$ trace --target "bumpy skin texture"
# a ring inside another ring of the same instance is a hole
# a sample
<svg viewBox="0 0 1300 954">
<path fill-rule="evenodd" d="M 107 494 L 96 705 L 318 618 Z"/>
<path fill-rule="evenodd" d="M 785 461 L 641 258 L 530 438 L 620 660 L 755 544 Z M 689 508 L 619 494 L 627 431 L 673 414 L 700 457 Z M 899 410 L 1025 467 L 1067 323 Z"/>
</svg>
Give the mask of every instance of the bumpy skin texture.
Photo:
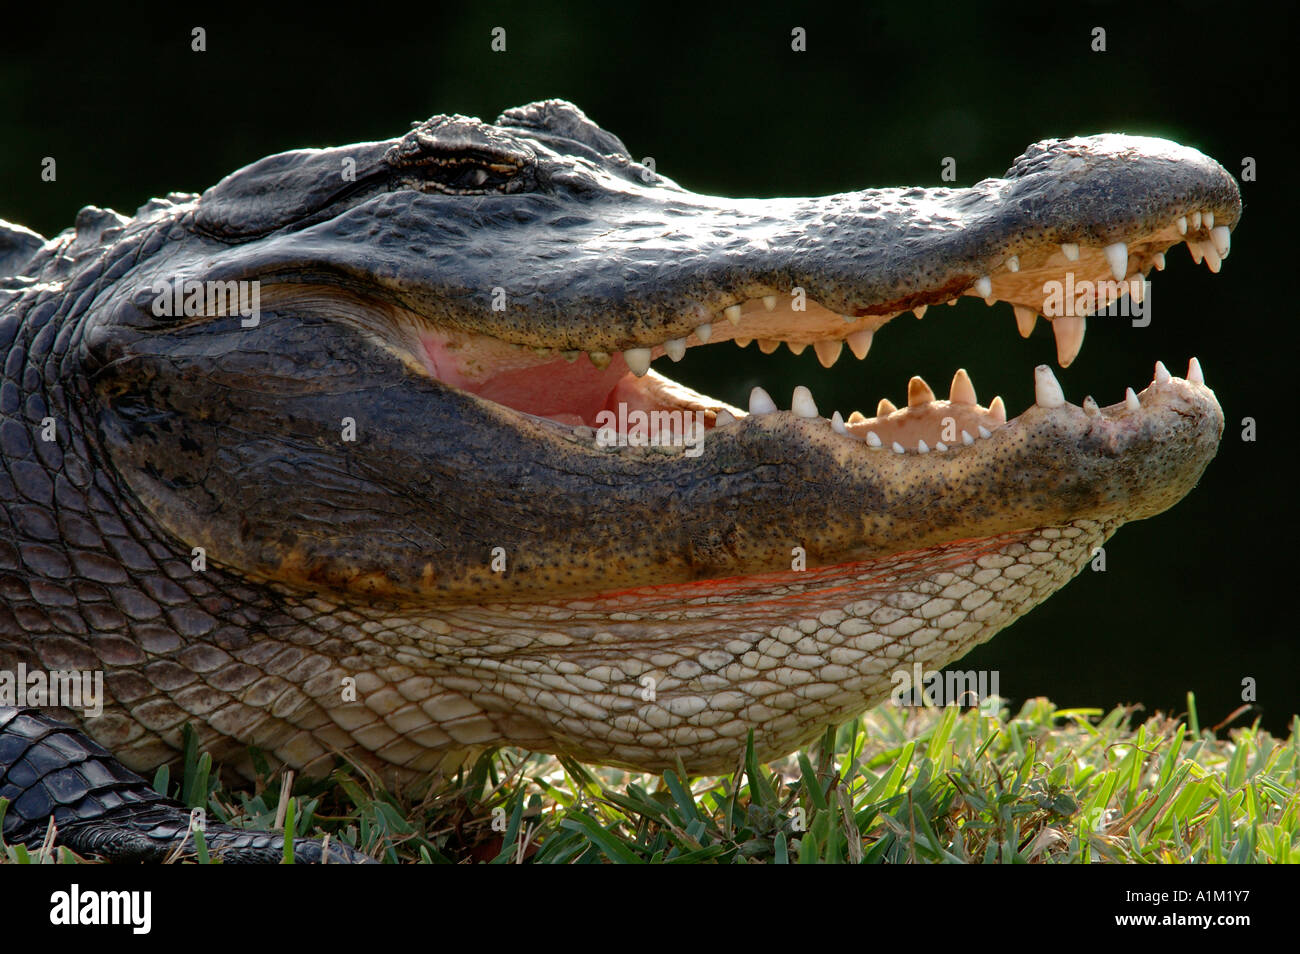
<svg viewBox="0 0 1300 954">
<path fill-rule="evenodd" d="M 1200 153 L 1158 140 L 1100 136 L 1031 146 L 1006 175 L 963 190 L 877 190 L 811 199 L 733 200 L 693 194 L 635 164 L 618 141 L 568 104 L 551 101 L 509 111 L 494 124 L 437 116 L 397 140 L 269 156 L 203 193 L 151 201 L 130 219 L 89 207 L 56 239 L 0 225 L 0 669 L 103 670 L 108 705 L 84 730 L 127 765 L 145 771 L 176 756 L 186 721 L 218 760 L 245 773 L 248 744 L 311 773 L 345 753 L 401 783 L 502 742 L 645 769 L 729 770 L 752 727 L 760 756 L 779 756 L 886 695 L 894 669 L 943 666 L 1063 586 L 1119 524 L 1167 509 L 1193 486 L 1217 447 L 1223 416 L 1207 387 L 1174 378 L 1143 390 L 1140 409 L 1033 408 L 973 446 L 925 456 L 870 452 L 816 420 L 775 413 L 712 429 L 702 454 L 594 447 L 590 431 L 523 415 L 429 376 L 421 336 L 454 332 L 539 349 L 562 370 L 571 350 L 612 353 L 686 335 L 722 309 L 803 288 L 809 311 L 764 318 L 787 341 L 878 328 L 901 309 L 946 301 L 986 274 L 1010 302 L 1024 276 L 1049 271 L 1059 242 L 1102 245 L 1128 238 L 1131 262 L 1145 272 L 1171 220 L 1196 208 L 1234 226 L 1241 207 L 1231 176 Z M 141 787 L 83 738 L 64 751 L 51 724 L 12 709 L 0 715 L 0 781 L 30 800 L 5 823 L 6 837 L 37 839 L 43 798 L 59 802 L 56 819 L 121 821 L 133 832 L 119 856 L 149 855 L 149 826 L 180 840 L 185 823 Z M 161 319 L 150 310 L 156 284 L 180 279 L 261 281 L 263 306 L 255 327 L 230 316 Z M 18 767 L 50 750 L 87 769 L 65 789 Z M 74 836 L 74 822 L 62 837 L 104 848 L 108 827 Z M 790 572 L 792 548 L 805 550 L 809 571 Z M 495 547 L 510 555 L 506 573 L 491 568 Z M 355 421 L 358 440 L 340 441 L 342 420 Z"/>
</svg>

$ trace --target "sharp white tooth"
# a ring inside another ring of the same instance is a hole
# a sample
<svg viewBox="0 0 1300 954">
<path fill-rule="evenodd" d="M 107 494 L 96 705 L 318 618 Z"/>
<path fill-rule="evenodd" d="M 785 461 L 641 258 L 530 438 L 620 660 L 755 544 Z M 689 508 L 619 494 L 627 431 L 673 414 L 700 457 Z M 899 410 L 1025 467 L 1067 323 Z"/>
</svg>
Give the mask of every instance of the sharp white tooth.
<svg viewBox="0 0 1300 954">
<path fill-rule="evenodd" d="M 776 406 L 772 399 L 762 387 L 754 387 L 751 392 L 749 400 L 749 413 L 753 415 L 769 414 L 777 410 Z"/>
<path fill-rule="evenodd" d="M 738 325 L 741 319 L 741 307 L 738 305 L 732 305 L 724 309 L 724 315 L 728 321 L 734 325 Z"/>
<path fill-rule="evenodd" d="M 1230 248 L 1230 229 L 1226 226 L 1219 225 L 1211 229 L 1211 238 L 1218 253 L 1221 258 L 1227 258 Z"/>
<path fill-rule="evenodd" d="M 918 440 L 917 450 L 919 454 L 923 454 L 928 453 L 930 449 L 924 440 Z"/>
<path fill-rule="evenodd" d="M 607 368 L 611 361 L 611 357 L 608 353 L 601 351 L 590 351 L 588 355 L 591 364 L 599 370 L 603 370 Z"/>
<path fill-rule="evenodd" d="M 905 454 L 905 449 L 899 442 L 895 441 L 892 444 L 892 448 L 894 452 L 900 454 Z"/>
<path fill-rule="evenodd" d="M 645 375 L 649 369 L 652 355 L 651 350 L 647 348 L 638 348 L 625 351 L 624 356 L 626 362 L 635 375 L 639 377 Z"/>
<path fill-rule="evenodd" d="M 1128 251 L 1126 243 L 1121 241 L 1105 246 L 1103 250 L 1113 276 L 1117 281 L 1121 281 L 1127 276 Z"/>
<path fill-rule="evenodd" d="M 1037 318 L 1037 312 L 1033 309 L 1023 306 L 1017 305 L 1013 308 L 1019 332 L 1023 338 L 1028 338 L 1031 334 L 1035 326 Z"/>
<path fill-rule="evenodd" d="M 1000 425 L 1006 423 L 1006 409 L 1002 398 L 998 395 L 991 403 L 987 411 L 994 421 Z"/>
<path fill-rule="evenodd" d="M 939 452 L 945 452 L 949 449 L 946 444 L 940 441 L 941 442 L 936 442 L 935 450 Z"/>
<path fill-rule="evenodd" d="M 686 352 L 687 346 L 685 338 L 679 338 L 677 339 L 670 339 L 664 342 L 664 348 L 666 353 L 672 361 L 676 362 L 680 361 Z"/>
<path fill-rule="evenodd" d="M 1085 413 L 1092 418 L 1100 414 L 1098 405 L 1092 395 L 1085 398 L 1082 406 Z"/>
<path fill-rule="evenodd" d="M 1172 376 L 1162 361 L 1157 361 L 1155 365 L 1154 375 L 1153 379 L 1154 383 L 1163 383 L 1169 381 Z"/>
<path fill-rule="evenodd" d="M 959 369 L 955 374 L 950 387 L 949 400 L 954 403 L 973 405 L 977 404 L 977 396 L 971 380 L 965 369 Z"/>
<path fill-rule="evenodd" d="M 1012 255 L 1007 259 L 1005 264 L 1008 270 L 1014 273 L 1019 271 L 1020 266 L 1018 256 Z"/>
<path fill-rule="evenodd" d="M 912 309 L 917 319 L 923 318 L 927 311 L 928 305 L 923 304 Z"/>
<path fill-rule="evenodd" d="M 935 397 L 934 393 L 927 383 L 919 376 L 914 376 L 909 380 L 908 391 L 908 408 L 922 406 L 934 401 Z"/>
<path fill-rule="evenodd" d="M 841 318 L 847 323 L 854 323 L 859 319 L 856 317 L 851 315 L 845 314 L 841 314 Z"/>
<path fill-rule="evenodd" d="M 1190 221 L 1192 229 L 1200 229 L 1202 225 L 1202 214 L 1199 210 L 1192 213 Z"/>
<path fill-rule="evenodd" d="M 897 407 L 892 402 L 885 398 L 879 399 L 876 416 L 877 418 L 884 417 L 897 411 Z"/>
<path fill-rule="evenodd" d="M 1200 265 L 1203 259 L 1203 254 L 1200 243 L 1189 240 L 1186 244 L 1193 260 L 1195 264 Z"/>
<path fill-rule="evenodd" d="M 807 342 L 801 342 L 797 343 L 793 342 L 787 342 L 787 346 L 792 353 L 792 354 L 797 355 L 801 354 L 807 347 Z"/>
<path fill-rule="evenodd" d="M 1156 252 L 1153 256 L 1153 263 L 1156 270 L 1163 271 L 1166 266 L 1166 261 L 1164 252 Z"/>
<path fill-rule="evenodd" d="M 982 425 L 977 425 L 977 432 L 980 438 L 987 439 L 991 437 L 992 435 L 990 430 Z"/>
<path fill-rule="evenodd" d="M 947 302 L 948 307 L 949 306 L 953 306 L 957 305 L 957 300 L 958 299 L 954 298 Z"/>
<path fill-rule="evenodd" d="M 765 354 L 770 354 L 776 351 L 781 346 L 781 341 L 777 339 L 758 339 L 758 346 L 760 351 Z"/>
<path fill-rule="evenodd" d="M 1044 364 L 1036 367 L 1034 372 L 1035 392 L 1035 401 L 1038 406 L 1049 409 L 1057 408 L 1063 406 L 1065 402 L 1064 395 L 1060 385 L 1049 366 Z"/>
<path fill-rule="evenodd" d="M 768 295 L 761 298 L 765 309 L 770 312 L 775 309 L 777 302 L 777 297 L 774 295 Z"/>
<path fill-rule="evenodd" d="M 1136 411 L 1140 409 L 1140 403 L 1138 398 L 1133 389 L 1130 387 L 1126 389 L 1125 399 L 1126 407 L 1129 411 Z"/>
<path fill-rule="evenodd" d="M 969 446 L 973 444 L 975 440 L 969 432 L 965 430 L 962 430 L 961 437 L 963 444 Z"/>
<path fill-rule="evenodd" d="M 803 418 L 816 418 L 820 416 L 814 400 L 808 388 L 804 386 L 796 386 L 793 392 L 791 410 L 797 416 Z"/>
<path fill-rule="evenodd" d="M 859 411 L 856 410 L 851 413 L 848 419 L 848 423 L 853 424 L 867 421 L 867 418 Z"/>
<path fill-rule="evenodd" d="M 871 346 L 873 337 L 873 332 L 869 330 L 861 330 L 850 334 L 845 339 L 855 357 L 860 360 L 865 358 Z"/>
<path fill-rule="evenodd" d="M 1077 261 L 1079 257 L 1079 245 L 1075 243 L 1062 243 L 1060 247 L 1063 254 L 1068 261 Z"/>
<path fill-rule="evenodd" d="M 1199 244 L 1207 266 L 1212 273 L 1217 273 L 1221 270 L 1222 259 L 1212 243 L 1207 241 Z"/>
<path fill-rule="evenodd" d="M 736 337 L 732 339 L 738 347 L 745 348 L 754 340 L 748 337 Z"/>
<path fill-rule="evenodd" d="M 1181 216 L 1176 219 L 1175 224 L 1178 231 L 1181 235 L 1186 235 L 1188 230 L 1188 222 L 1186 216 Z"/>
<path fill-rule="evenodd" d="M 697 337 L 702 343 L 706 343 L 710 340 L 712 332 L 712 323 L 706 323 L 699 326 L 694 330 Z"/>
<path fill-rule="evenodd" d="M 1064 368 L 1069 366 L 1077 356 L 1081 348 L 1085 334 L 1086 326 L 1086 318 L 1079 317 L 1064 316 L 1054 319 L 1051 323 L 1056 343 L 1059 365 Z"/>
<path fill-rule="evenodd" d="M 987 299 L 992 296 L 992 291 L 991 280 L 989 276 L 982 276 L 976 280 L 973 287 L 976 293 L 979 297 Z"/>
<path fill-rule="evenodd" d="M 878 448 L 882 446 L 882 443 L 878 435 L 873 431 L 868 431 L 866 437 L 868 445 L 874 448 Z"/>
<path fill-rule="evenodd" d="M 1189 362 L 1186 380 L 1193 383 L 1204 384 L 1204 379 L 1200 363 L 1196 357 L 1192 357 Z"/>
<path fill-rule="evenodd" d="M 819 361 L 823 367 L 829 368 L 834 365 L 840 355 L 843 344 L 842 340 L 825 339 L 815 343 L 814 348 Z"/>
<path fill-rule="evenodd" d="M 1213 229 L 1215 219 L 1212 211 L 1202 211 L 1202 224 L 1207 229 Z"/>
<path fill-rule="evenodd" d="M 844 421 L 839 411 L 835 411 L 831 418 L 831 426 L 833 431 L 839 434 L 847 436 L 848 434 Z"/>
<path fill-rule="evenodd" d="M 715 427 L 722 427 L 734 423 L 736 420 L 735 416 L 725 409 L 720 409 L 715 412 Z"/>
</svg>

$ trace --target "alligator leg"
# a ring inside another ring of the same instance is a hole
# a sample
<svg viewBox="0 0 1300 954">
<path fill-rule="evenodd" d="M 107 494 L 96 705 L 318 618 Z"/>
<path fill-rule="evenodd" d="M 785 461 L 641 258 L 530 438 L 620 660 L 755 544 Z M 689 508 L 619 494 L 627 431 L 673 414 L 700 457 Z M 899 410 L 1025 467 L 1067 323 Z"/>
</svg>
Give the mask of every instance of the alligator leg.
<svg viewBox="0 0 1300 954">
<path fill-rule="evenodd" d="M 176 853 L 189 859 L 196 855 L 188 808 L 155 792 L 146 780 L 132 772 L 86 735 L 31 708 L 0 707 L 0 797 L 10 800 L 3 822 L 4 842 L 34 847 L 42 843 L 51 817 L 56 825 L 55 842 L 85 856 L 97 856 L 112 862 L 161 862 Z M 203 833 L 210 854 L 226 863 L 276 863 L 283 859 L 283 832 L 244 830 L 220 824 L 207 824 Z M 325 859 L 321 841 L 297 838 L 293 850 L 297 863 L 366 863 L 372 860 L 348 846 L 331 842 Z"/>
</svg>

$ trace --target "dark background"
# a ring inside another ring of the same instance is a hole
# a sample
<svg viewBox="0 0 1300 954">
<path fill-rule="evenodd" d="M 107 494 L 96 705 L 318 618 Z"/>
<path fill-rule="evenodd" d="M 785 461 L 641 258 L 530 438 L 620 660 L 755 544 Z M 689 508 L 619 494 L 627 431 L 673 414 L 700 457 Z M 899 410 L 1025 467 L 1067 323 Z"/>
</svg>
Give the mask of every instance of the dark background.
<svg viewBox="0 0 1300 954">
<path fill-rule="evenodd" d="M 955 157 L 959 186 L 999 174 L 1034 140 L 1107 131 L 1160 135 L 1199 148 L 1240 176 L 1242 156 L 1258 160 L 1258 181 L 1241 184 L 1246 211 L 1220 276 L 1194 265 L 1184 246 L 1170 250 L 1168 271 L 1154 276 L 1154 321 L 1142 330 L 1116 320 L 1091 322 L 1082 355 L 1059 379 L 1074 404 L 1090 393 L 1105 405 L 1148 383 L 1157 357 L 1181 376 L 1190 355 L 1198 355 L 1229 419 L 1222 446 L 1199 488 L 1170 512 L 1123 529 L 1108 547 L 1108 572 L 1089 572 L 962 664 L 1001 670 L 1001 692 L 1015 699 L 1043 694 L 1068 707 L 1126 702 L 1183 712 L 1187 690 L 1196 691 L 1202 725 L 1215 724 L 1239 706 L 1242 678 L 1258 680 L 1257 714 L 1277 732 L 1300 707 L 1295 531 L 1296 343 L 1294 332 L 1295 154 L 1290 94 L 1293 37 L 1289 15 L 1215 1 L 1144 9 L 1132 4 L 1067 3 L 946 7 L 909 3 L 827 10 L 754 2 L 721 10 L 624 4 L 353 6 L 281 13 L 204 10 L 86 17 L 59 10 L 26 27 L 7 14 L 0 56 L 0 216 L 50 235 L 71 224 L 77 209 L 91 203 L 129 213 L 153 195 L 202 190 L 244 163 L 290 148 L 396 137 L 413 121 L 446 111 L 492 118 L 508 107 L 551 96 L 571 99 L 664 174 L 693 190 L 741 197 L 814 194 L 890 185 L 938 185 L 942 157 Z M 871 409 L 882 394 L 900 403 L 913 372 L 944 389 L 957 366 L 969 368 L 983 402 L 1001 392 L 1013 416 L 1032 402 L 1032 367 L 1056 354 L 1046 321 L 1027 342 L 1018 336 L 1010 307 L 964 299 L 959 306 L 891 322 L 864 363 L 846 356 L 829 372 L 812 355 L 700 348 L 671 370 L 672 377 L 740 405 L 757 382 L 784 401 L 795 383 L 809 383 L 822 409 Z M 207 28 L 207 53 L 190 52 L 191 27 Z M 789 50 L 793 26 L 807 29 L 807 53 Z M 58 160 L 57 183 L 38 178 L 45 155 Z M 507 52 L 489 50 L 496 25 L 507 29 Z M 1107 52 L 1089 49 L 1096 25 L 1107 30 Z M 1243 417 L 1257 420 L 1257 442 L 1241 441 Z"/>
</svg>

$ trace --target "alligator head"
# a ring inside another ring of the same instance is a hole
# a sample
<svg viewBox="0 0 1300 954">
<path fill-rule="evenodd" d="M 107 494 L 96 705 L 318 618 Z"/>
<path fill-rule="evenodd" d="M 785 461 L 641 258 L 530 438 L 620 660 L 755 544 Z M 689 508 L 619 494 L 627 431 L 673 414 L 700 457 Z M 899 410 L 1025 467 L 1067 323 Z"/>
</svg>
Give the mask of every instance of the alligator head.
<svg viewBox="0 0 1300 954">
<path fill-rule="evenodd" d="M 1184 241 L 1217 272 L 1242 208 L 1233 178 L 1203 154 L 1163 140 L 1108 135 L 1036 143 L 1001 177 L 963 189 L 872 190 L 816 198 L 728 199 L 693 193 L 632 160 L 620 141 L 563 101 L 511 109 L 494 122 L 437 116 L 396 140 L 274 155 L 236 172 L 202 195 L 152 203 L 135 219 L 109 222 L 114 245 L 77 290 L 60 393 L 68 414 L 86 422 L 85 455 L 151 539 L 147 554 L 116 555 L 129 585 L 163 567 L 179 596 L 120 624 L 138 650 L 120 664 L 136 680 L 112 691 L 127 714 L 101 731 L 128 759 L 177 745 L 180 721 L 198 717 L 210 735 L 256 743 L 299 766 L 348 750 L 410 774 L 501 742 L 647 769 L 730 769 L 752 728 L 760 756 L 781 755 L 888 694 L 895 670 L 943 665 L 1007 625 L 1067 582 L 1120 524 L 1164 511 L 1192 488 L 1217 448 L 1223 416 L 1194 359 L 1183 379 L 1157 365 L 1153 382 L 1114 407 L 1068 403 L 1048 366 L 1035 368 L 1036 404 L 1012 419 L 999 398 L 983 407 L 966 372 L 957 370 L 947 401 L 913 377 L 906 407 L 823 417 L 802 387 L 786 412 L 756 387 L 745 410 L 681 386 L 650 365 L 695 347 L 810 345 L 828 367 L 846 345 L 860 358 L 890 319 L 969 295 L 1010 303 L 1026 335 L 1041 311 L 1052 319 L 1062 365 L 1078 354 L 1087 315 L 1162 266 L 1165 249 Z"/>
</svg>

